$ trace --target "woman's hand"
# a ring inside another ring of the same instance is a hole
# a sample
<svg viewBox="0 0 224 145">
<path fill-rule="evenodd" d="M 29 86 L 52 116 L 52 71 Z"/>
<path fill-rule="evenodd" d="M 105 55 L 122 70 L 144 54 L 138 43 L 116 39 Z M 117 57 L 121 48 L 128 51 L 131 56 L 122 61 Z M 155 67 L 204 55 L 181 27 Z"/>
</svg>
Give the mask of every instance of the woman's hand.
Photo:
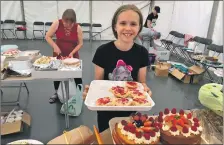
<svg viewBox="0 0 224 145">
<path fill-rule="evenodd" d="M 143 87 L 144 87 L 144 91 L 146 91 L 149 95 L 151 98 L 152 94 L 151 89 L 144 83 L 142 83 Z"/>
<path fill-rule="evenodd" d="M 54 47 L 54 51 L 57 55 L 61 54 L 61 50 L 57 47 L 55 49 Z"/>
<path fill-rule="evenodd" d="M 83 94 L 83 100 L 85 100 L 89 89 L 89 85 L 85 85 L 85 88 Z"/>
<path fill-rule="evenodd" d="M 74 53 L 72 51 L 69 55 L 70 58 L 73 58 Z"/>
</svg>

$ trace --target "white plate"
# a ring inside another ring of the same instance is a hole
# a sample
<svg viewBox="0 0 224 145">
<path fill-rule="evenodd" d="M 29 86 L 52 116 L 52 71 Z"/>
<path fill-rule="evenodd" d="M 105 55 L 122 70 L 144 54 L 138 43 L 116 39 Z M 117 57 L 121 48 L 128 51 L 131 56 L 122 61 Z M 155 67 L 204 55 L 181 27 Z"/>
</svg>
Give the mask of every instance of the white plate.
<svg viewBox="0 0 224 145">
<path fill-rule="evenodd" d="M 8 143 L 9 144 L 13 145 L 11 144 L 19 145 L 17 144 L 22 144 L 22 142 L 26 142 L 30 144 L 44 144 L 42 142 L 35 140 L 29 139 L 25 139 L 23 140 L 19 140 Z"/>
<path fill-rule="evenodd" d="M 151 102 L 151 106 L 96 106 L 96 104 L 95 104 L 97 99 L 100 98 L 104 97 L 109 96 L 112 98 L 114 98 L 113 94 L 108 90 L 113 86 L 119 85 L 120 86 L 125 86 L 125 81 L 117 81 L 99 80 L 95 80 L 91 82 L 85 101 L 85 105 L 91 110 L 111 111 L 148 111 L 152 109 L 152 108 L 155 104 L 151 97 L 150 97 L 148 93 L 146 93 L 148 102 Z M 144 89 L 142 85 L 142 84 L 139 83 L 138 89 L 141 90 L 143 90 Z"/>
</svg>

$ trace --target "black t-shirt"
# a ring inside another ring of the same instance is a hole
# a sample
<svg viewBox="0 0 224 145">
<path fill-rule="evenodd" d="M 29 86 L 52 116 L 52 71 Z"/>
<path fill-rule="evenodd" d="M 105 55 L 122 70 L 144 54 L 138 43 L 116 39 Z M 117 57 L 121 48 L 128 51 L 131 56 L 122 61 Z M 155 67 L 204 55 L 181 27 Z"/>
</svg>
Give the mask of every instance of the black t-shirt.
<svg viewBox="0 0 224 145">
<path fill-rule="evenodd" d="M 114 43 L 114 41 L 110 42 L 102 45 L 97 49 L 92 62 L 97 65 L 103 68 L 104 70 L 104 80 L 125 81 L 138 81 L 138 72 L 140 68 L 148 66 L 148 52 L 145 47 L 142 46 L 135 43 L 134 44 L 130 50 L 126 51 L 122 51 L 117 48 Z"/>
<path fill-rule="evenodd" d="M 152 26 L 155 26 L 156 24 L 156 20 L 158 19 L 158 15 L 154 16 L 154 14 L 152 13 L 150 13 L 147 18 L 145 22 L 144 27 L 148 28 L 147 24 L 147 20 L 150 20 L 152 22 Z"/>
</svg>

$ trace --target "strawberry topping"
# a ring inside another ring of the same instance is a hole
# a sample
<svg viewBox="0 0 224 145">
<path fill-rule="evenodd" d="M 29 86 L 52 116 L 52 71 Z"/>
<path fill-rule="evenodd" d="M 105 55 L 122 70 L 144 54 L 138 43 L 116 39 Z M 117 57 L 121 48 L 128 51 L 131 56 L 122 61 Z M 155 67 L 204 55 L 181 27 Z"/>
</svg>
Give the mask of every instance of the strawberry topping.
<svg viewBox="0 0 224 145">
<path fill-rule="evenodd" d="M 184 128 L 183 126 L 182 132 L 184 133 L 188 133 L 189 131 L 189 129 L 185 126 Z"/>
<path fill-rule="evenodd" d="M 137 138 L 141 138 L 142 137 L 142 133 L 140 132 L 136 132 L 135 134 Z"/>
<path fill-rule="evenodd" d="M 176 108 L 173 108 L 171 111 L 172 114 L 176 114 Z"/>
<path fill-rule="evenodd" d="M 196 118 L 193 118 L 194 123 L 195 122 L 199 122 L 200 121 Z"/>
<path fill-rule="evenodd" d="M 150 138 L 150 134 L 148 133 L 144 133 L 144 136 L 146 140 L 149 140 Z"/>
<path fill-rule="evenodd" d="M 176 132 L 177 131 L 177 127 L 176 126 L 172 126 L 170 129 L 171 131 Z"/>
<path fill-rule="evenodd" d="M 121 122 L 122 125 L 126 126 L 127 125 L 127 121 L 123 120 Z"/>
<path fill-rule="evenodd" d="M 158 119 L 159 122 L 163 122 L 163 117 L 161 116 L 159 116 Z"/>
<path fill-rule="evenodd" d="M 180 115 L 184 115 L 184 110 L 181 109 L 179 112 Z"/>
<path fill-rule="evenodd" d="M 163 112 L 159 112 L 159 116 L 163 116 Z"/>
<path fill-rule="evenodd" d="M 164 111 L 164 114 L 169 114 L 169 109 L 167 107 Z"/>
<path fill-rule="evenodd" d="M 135 82 L 127 82 L 127 84 L 132 86 L 136 86 L 138 84 Z"/>
<path fill-rule="evenodd" d="M 192 118 L 192 114 L 190 113 L 188 113 L 187 116 L 188 119 L 191 119 Z"/>
<path fill-rule="evenodd" d="M 151 117 L 150 116 L 149 121 L 154 121 L 153 117 Z"/>
<path fill-rule="evenodd" d="M 194 125 L 195 127 L 199 127 L 199 123 L 197 122 L 195 122 Z"/>
<path fill-rule="evenodd" d="M 155 135 L 155 131 L 151 131 L 150 134 L 151 137 L 155 137 L 156 133 Z"/>
<path fill-rule="evenodd" d="M 191 130 L 196 132 L 197 131 L 197 127 L 196 126 L 192 126 L 191 129 Z"/>
</svg>

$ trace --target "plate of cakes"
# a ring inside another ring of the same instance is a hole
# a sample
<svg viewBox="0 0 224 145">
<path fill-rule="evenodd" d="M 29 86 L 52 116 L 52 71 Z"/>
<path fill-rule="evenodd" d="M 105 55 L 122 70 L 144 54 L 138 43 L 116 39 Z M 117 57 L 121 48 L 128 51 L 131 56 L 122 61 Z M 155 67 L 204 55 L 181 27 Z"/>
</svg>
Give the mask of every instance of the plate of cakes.
<svg viewBox="0 0 224 145">
<path fill-rule="evenodd" d="M 85 103 L 85 105 L 91 110 L 112 111 L 149 111 L 155 104 L 154 102 L 147 92 L 144 91 L 144 88 L 142 84 L 137 82 L 131 81 L 117 81 L 99 80 L 95 80 L 91 82 L 86 98 Z"/>
<path fill-rule="evenodd" d="M 133 114 L 129 117 L 116 117 L 110 120 L 109 123 L 111 133 L 114 144 L 207 144 L 202 137 L 203 132 L 203 128 L 198 118 L 194 117 L 191 112 L 187 113 L 181 109 L 180 109 L 179 113 L 174 107 L 171 111 L 167 107 L 165 110 L 160 112 L 158 116 L 150 116 L 137 112 Z"/>
</svg>

